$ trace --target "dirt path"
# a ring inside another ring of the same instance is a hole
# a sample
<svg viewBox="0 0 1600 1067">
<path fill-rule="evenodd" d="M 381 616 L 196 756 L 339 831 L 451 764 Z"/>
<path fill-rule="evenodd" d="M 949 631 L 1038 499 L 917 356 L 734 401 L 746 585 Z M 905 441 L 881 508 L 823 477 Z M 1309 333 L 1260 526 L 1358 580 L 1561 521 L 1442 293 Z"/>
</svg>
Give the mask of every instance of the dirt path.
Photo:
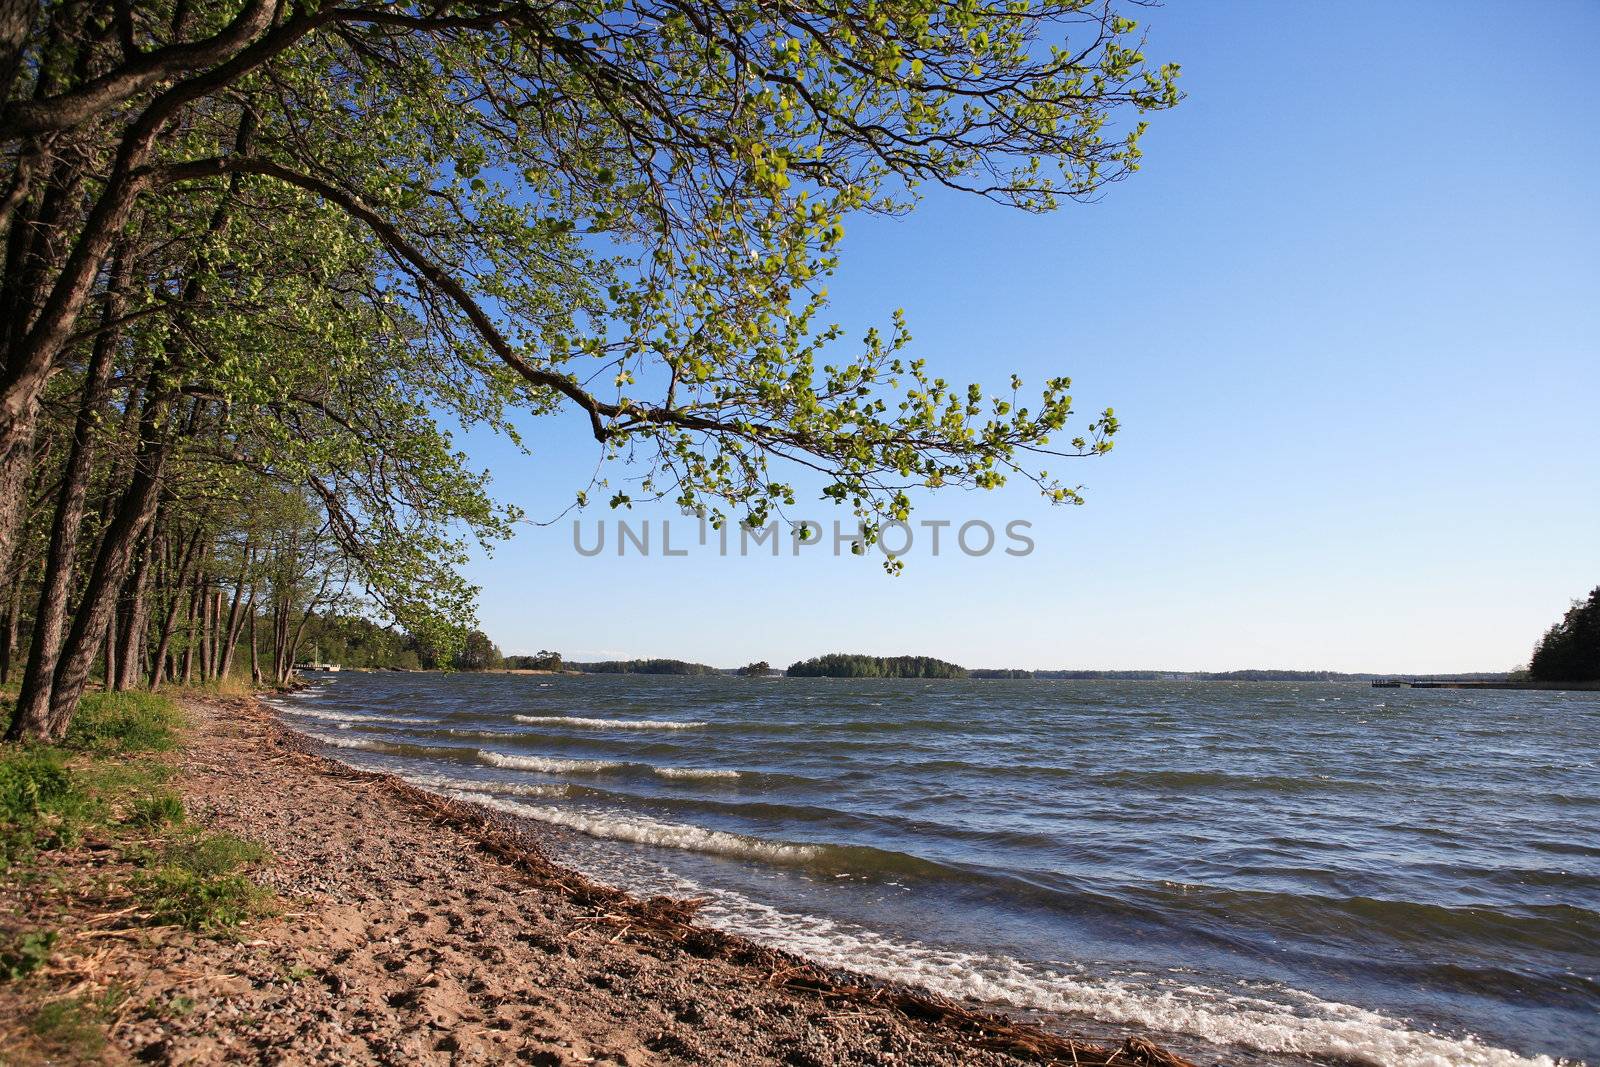
<svg viewBox="0 0 1600 1067">
<path fill-rule="evenodd" d="M 527 1064 L 997 1064 L 1072 1059 L 1066 1043 L 924 999 L 843 989 L 852 978 L 823 972 L 784 955 L 689 925 L 685 912 L 664 902 L 637 902 L 542 861 L 532 840 L 491 812 L 431 797 L 388 777 L 360 774 L 301 750 L 299 741 L 254 702 L 190 702 L 195 724 L 176 782 L 195 818 L 266 844 L 276 859 L 260 878 L 278 893 L 280 915 L 227 940 L 135 927 L 97 943 L 96 975 L 129 988 L 128 1004 L 171 1006 L 165 1012 L 130 1011 L 110 1028 L 112 1056 L 156 1063 Z M 1111 1063 L 1173 1064 L 1143 1043 L 1131 1042 Z M 1079 1063 L 1109 1062 L 1078 1045 Z"/>
</svg>

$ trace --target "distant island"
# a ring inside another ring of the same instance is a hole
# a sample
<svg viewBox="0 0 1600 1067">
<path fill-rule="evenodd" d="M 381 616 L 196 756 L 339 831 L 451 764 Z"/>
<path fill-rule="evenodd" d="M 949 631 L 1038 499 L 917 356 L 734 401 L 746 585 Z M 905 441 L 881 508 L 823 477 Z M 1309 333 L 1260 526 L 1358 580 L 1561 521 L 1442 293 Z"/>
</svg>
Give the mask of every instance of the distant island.
<svg viewBox="0 0 1600 1067">
<path fill-rule="evenodd" d="M 794 663 L 786 670 L 790 677 L 881 678 L 954 679 L 969 677 L 969 672 L 961 666 L 931 657 L 921 656 L 882 657 L 853 654 L 829 654 Z"/>
<path fill-rule="evenodd" d="M 718 675 L 726 673 L 723 669 L 703 664 L 673 659 L 645 659 L 593 662 L 570 662 L 566 664 L 567 670 L 575 670 L 587 674 L 637 674 L 660 675 Z"/>
</svg>

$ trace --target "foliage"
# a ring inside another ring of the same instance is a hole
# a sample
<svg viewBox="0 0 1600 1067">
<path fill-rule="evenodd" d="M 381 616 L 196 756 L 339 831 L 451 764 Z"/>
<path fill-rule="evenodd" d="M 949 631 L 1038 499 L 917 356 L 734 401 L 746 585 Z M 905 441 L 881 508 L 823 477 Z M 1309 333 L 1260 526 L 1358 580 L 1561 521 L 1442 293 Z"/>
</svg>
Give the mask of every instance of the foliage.
<svg viewBox="0 0 1600 1067">
<path fill-rule="evenodd" d="M 739 668 L 736 672 L 739 676 L 754 677 L 764 677 L 774 672 L 767 661 L 756 661 Z"/>
<path fill-rule="evenodd" d="M 579 663 L 569 663 L 567 667 L 589 674 L 637 674 L 660 675 L 713 675 L 722 673 L 719 669 L 711 666 L 673 659 L 644 659 Z"/>
<path fill-rule="evenodd" d="M 880 657 L 850 654 L 828 654 L 792 664 L 786 673 L 794 677 L 887 678 L 921 678 L 952 679 L 968 677 L 968 672 L 960 666 L 930 657 L 916 656 Z"/>
<path fill-rule="evenodd" d="M 503 657 L 499 649 L 482 631 L 473 630 L 468 632 L 460 650 L 453 656 L 452 665 L 456 670 L 477 671 L 497 669 L 502 666 Z"/>
<path fill-rule="evenodd" d="M 335 613 L 313 613 L 302 641 L 302 647 L 313 646 L 323 661 L 342 665 L 347 668 L 389 668 L 417 669 L 422 666 L 419 642 L 407 632 L 395 627 L 385 627 L 363 616 Z"/>
<path fill-rule="evenodd" d="M 1529 665 L 1529 675 L 1537 681 L 1600 681 L 1600 587 L 1596 587 L 1585 599 L 1575 601 L 1561 620 L 1548 630 L 1536 648 Z"/>
<path fill-rule="evenodd" d="M 22 933 L 0 950 L 0 978 L 10 981 L 20 980 L 47 964 L 60 933 L 54 930 L 36 930 Z"/>
<path fill-rule="evenodd" d="M 5 749 L 0 757 L 0 814 L 8 824 L 21 823 L 53 810 L 73 791 L 73 779 L 59 752 L 50 748 L 17 746 Z"/>
<path fill-rule="evenodd" d="M 543 650 L 531 655 L 513 655 L 504 657 L 504 666 L 509 669 L 520 670 L 560 671 L 567 669 L 559 652 Z"/>
<path fill-rule="evenodd" d="M 900 312 L 852 343 L 826 321 L 827 286 L 852 219 L 907 211 L 933 186 L 1036 212 L 1094 197 L 1139 167 L 1146 116 L 1178 104 L 1177 67 L 1147 60 L 1139 27 L 1109 0 L 1023 0 L 1002 4 L 875 0 L 811 7 L 742 0 L 614 0 L 423 7 L 355 0 L 279 6 L 250 0 L 158 0 L 94 10 L 44 4 L 0 44 L 0 233 L 0 563 L 9 603 L 40 606 L 31 628 L 54 667 L 29 673 L 10 735 L 59 740 L 98 660 L 113 690 L 229 675 L 244 621 L 282 684 L 315 616 L 366 615 L 415 639 L 418 662 L 484 668 L 498 655 L 472 636 L 476 590 L 461 574 L 475 544 L 486 552 L 520 521 L 456 444 L 458 434 L 498 434 L 524 453 L 527 422 L 568 411 L 595 441 L 596 475 L 574 501 L 667 498 L 713 522 L 761 524 L 805 494 L 828 500 L 860 518 L 863 553 L 886 520 L 905 520 L 920 490 L 996 487 L 1021 478 L 1056 503 L 1082 502 L 1059 462 L 1105 454 L 1120 426 L 1110 408 L 1077 422 L 1068 377 L 958 384 L 916 359 Z M 123 647 L 100 654 L 108 631 L 121 628 Z"/>
<path fill-rule="evenodd" d="M 80 780 L 65 763 L 63 752 L 43 746 L 0 746 L 0 873 L 29 857 L 39 848 L 71 843 L 81 838 L 82 827 L 94 812 L 94 798 L 83 790 Z"/>
</svg>

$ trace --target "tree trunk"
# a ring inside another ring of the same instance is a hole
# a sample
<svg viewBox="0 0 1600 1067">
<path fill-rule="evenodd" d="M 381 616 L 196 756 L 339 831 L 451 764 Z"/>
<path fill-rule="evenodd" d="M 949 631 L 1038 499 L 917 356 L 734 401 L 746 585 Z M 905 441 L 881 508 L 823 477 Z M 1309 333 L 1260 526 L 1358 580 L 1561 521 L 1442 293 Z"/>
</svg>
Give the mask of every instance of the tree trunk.
<svg viewBox="0 0 1600 1067">
<path fill-rule="evenodd" d="M 187 686 L 192 684 L 197 636 L 197 622 L 200 605 L 199 584 L 202 576 L 197 573 L 195 581 L 189 589 L 189 605 L 187 614 L 185 647 L 182 656 L 182 684 Z"/>
<path fill-rule="evenodd" d="M 119 620 L 115 601 L 113 601 L 104 642 L 104 679 L 103 688 L 109 692 L 113 687 L 113 681 L 117 672 L 118 627 Z"/>
<path fill-rule="evenodd" d="M 104 635 L 109 616 L 120 593 L 135 546 L 153 518 L 158 505 L 167 449 L 165 429 L 171 396 L 154 388 L 147 392 L 145 416 L 141 419 L 139 457 L 129 486 L 107 526 L 56 672 L 50 708 L 49 737 L 62 737 L 87 683 L 90 667 L 98 651 L 96 645 Z"/>
<path fill-rule="evenodd" d="M 252 585 L 248 624 L 252 686 L 259 688 L 262 683 L 262 677 L 257 640 L 257 613 L 255 609 L 255 589 Z"/>
<path fill-rule="evenodd" d="M 123 296 L 130 271 L 130 255 L 125 247 L 118 252 L 102 321 L 106 328 L 96 340 L 86 377 L 52 527 L 28 660 L 7 738 L 40 737 L 48 723 L 55 672 L 61 651 L 85 505 L 95 453 L 95 423 L 106 394 L 120 334 L 113 325 L 123 312 Z"/>
<path fill-rule="evenodd" d="M 182 593 L 189 570 L 200 542 L 200 532 L 198 528 L 189 538 L 179 554 L 175 554 L 174 563 L 163 586 L 168 595 L 167 607 L 159 634 L 157 646 L 152 659 L 153 676 L 151 686 L 152 690 L 158 689 L 165 680 L 173 676 L 173 664 L 169 651 L 179 612 L 183 603 Z"/>
<path fill-rule="evenodd" d="M 248 535 L 241 550 L 241 563 L 239 573 L 235 582 L 232 600 L 227 617 L 225 629 L 225 639 L 218 672 L 219 678 L 226 680 L 231 671 L 236 646 L 240 636 L 243 620 L 241 613 L 241 600 L 246 584 L 246 578 L 253 562 L 253 553 Z"/>
<path fill-rule="evenodd" d="M 9 683 L 18 647 L 19 632 L 26 573 L 26 567 L 18 567 L 11 585 L 7 592 L 5 621 L 0 630 L 0 684 Z"/>
<path fill-rule="evenodd" d="M 160 529 L 162 518 L 159 509 L 152 523 L 152 535 L 146 538 L 137 557 L 134 573 L 128 584 L 124 599 L 125 628 L 118 658 L 119 670 L 115 680 L 115 688 L 121 692 L 137 688 L 143 679 L 143 658 L 147 650 L 149 617 L 148 592 L 148 580 L 152 558 L 158 550 L 158 539 L 154 532 Z"/>
</svg>

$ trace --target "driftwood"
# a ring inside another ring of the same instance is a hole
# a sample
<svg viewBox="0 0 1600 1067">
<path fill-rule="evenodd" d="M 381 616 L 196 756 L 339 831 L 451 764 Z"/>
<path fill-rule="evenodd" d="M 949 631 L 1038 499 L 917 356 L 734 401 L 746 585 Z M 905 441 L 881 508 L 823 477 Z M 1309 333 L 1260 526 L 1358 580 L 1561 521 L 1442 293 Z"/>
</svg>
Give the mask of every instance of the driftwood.
<svg viewBox="0 0 1600 1067">
<path fill-rule="evenodd" d="M 940 1028 L 955 1042 L 974 1048 L 1001 1052 L 1045 1063 L 1098 1067 L 1196 1067 L 1190 1062 L 1140 1037 L 1130 1037 L 1114 1048 L 1049 1032 L 1037 1026 L 962 1004 L 943 996 L 820 965 L 791 953 L 696 924 L 693 918 L 704 901 L 656 896 L 643 899 L 556 866 L 544 855 L 533 836 L 512 817 L 478 805 L 428 792 L 389 774 L 361 771 L 312 751 L 308 738 L 288 728 L 253 701 L 221 701 L 269 721 L 269 742 L 313 763 L 328 776 L 378 785 L 412 809 L 462 835 L 484 851 L 511 866 L 536 886 L 557 889 L 576 903 L 597 910 L 587 921 L 620 927 L 614 941 L 626 937 L 645 942 L 655 939 L 699 957 L 720 959 L 761 971 L 770 985 L 814 995 L 832 1008 L 883 1008 L 915 1022 Z"/>
</svg>

